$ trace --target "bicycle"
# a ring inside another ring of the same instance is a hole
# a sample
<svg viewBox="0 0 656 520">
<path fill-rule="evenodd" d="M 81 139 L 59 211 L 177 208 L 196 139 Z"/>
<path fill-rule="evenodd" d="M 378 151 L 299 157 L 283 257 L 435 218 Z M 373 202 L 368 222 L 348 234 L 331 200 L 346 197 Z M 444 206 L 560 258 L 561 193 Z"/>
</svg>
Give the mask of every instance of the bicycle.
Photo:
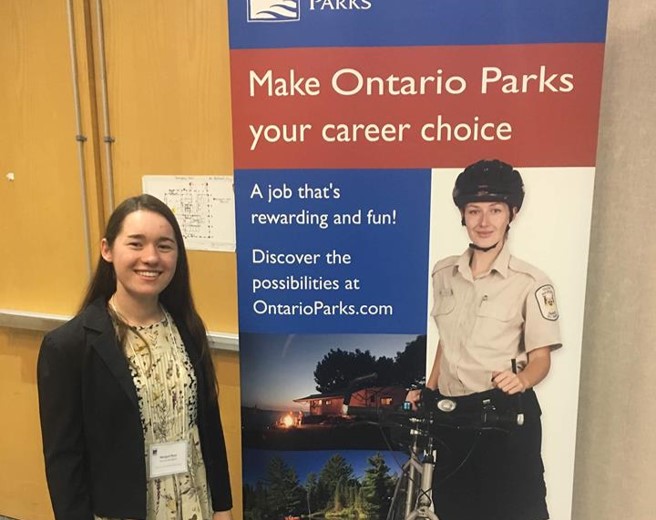
<svg viewBox="0 0 656 520">
<path fill-rule="evenodd" d="M 402 466 L 402 476 L 397 482 L 392 501 L 386 520 L 440 520 L 432 508 L 432 488 L 437 456 L 436 442 L 439 438 L 440 430 L 446 428 L 508 431 L 512 428 L 520 427 L 525 423 L 520 394 L 516 398 L 517 405 L 514 410 L 506 411 L 498 410 L 492 399 L 482 399 L 479 406 L 460 411 L 456 400 L 442 396 L 428 388 L 422 391 L 421 407 L 416 411 L 411 410 L 410 403 L 405 403 L 401 410 L 349 406 L 350 394 L 355 391 L 354 383 L 362 383 L 372 377 L 366 376 L 353 381 L 344 398 L 343 414 L 355 416 L 382 427 L 396 427 L 407 430 L 410 436 L 409 458 Z M 458 470 L 466 461 L 466 457 L 452 473 Z"/>
</svg>

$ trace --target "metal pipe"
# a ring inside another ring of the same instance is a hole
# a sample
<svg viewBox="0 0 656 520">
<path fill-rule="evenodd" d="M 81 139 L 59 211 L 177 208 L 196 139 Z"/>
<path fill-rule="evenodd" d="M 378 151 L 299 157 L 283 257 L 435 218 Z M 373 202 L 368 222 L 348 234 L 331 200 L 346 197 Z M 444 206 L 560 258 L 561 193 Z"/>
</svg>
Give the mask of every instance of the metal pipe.
<svg viewBox="0 0 656 520">
<path fill-rule="evenodd" d="M 111 213 L 114 209 L 115 205 L 114 196 L 114 190 L 112 152 L 112 143 L 116 140 L 111 136 L 109 118 L 109 109 L 106 74 L 106 57 L 104 43 L 104 31 L 102 7 L 101 0 L 96 0 L 97 30 L 97 36 L 101 93 L 101 97 L 103 120 L 103 131 L 104 135 L 103 140 L 105 144 L 106 168 L 106 190 L 108 206 Z"/>
<path fill-rule="evenodd" d="M 84 246 L 86 258 L 87 277 L 90 279 L 92 274 L 93 268 L 90 245 L 91 241 L 89 219 L 89 215 L 87 203 L 87 190 L 86 173 L 84 153 L 84 144 L 87 139 L 82 132 L 82 122 L 80 98 L 78 83 L 77 51 L 75 33 L 73 5 L 73 0 L 67 0 L 67 6 L 71 69 L 76 125 L 76 136 L 80 183 L 82 215 L 84 238 Z"/>
</svg>

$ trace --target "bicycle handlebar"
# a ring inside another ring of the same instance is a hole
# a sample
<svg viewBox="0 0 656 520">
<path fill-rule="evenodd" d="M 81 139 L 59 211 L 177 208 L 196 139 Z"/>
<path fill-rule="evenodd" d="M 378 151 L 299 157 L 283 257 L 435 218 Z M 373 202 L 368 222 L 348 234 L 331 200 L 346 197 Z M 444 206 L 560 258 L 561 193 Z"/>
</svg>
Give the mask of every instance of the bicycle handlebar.
<svg viewBox="0 0 656 520">
<path fill-rule="evenodd" d="M 462 409 L 458 406 L 457 401 L 440 395 L 426 388 L 422 392 L 421 405 L 417 411 L 410 410 L 406 405 L 401 409 L 365 407 L 344 405 L 343 414 L 357 418 L 361 418 L 382 425 L 415 427 L 423 423 L 430 430 L 448 427 L 461 429 L 478 430 L 497 428 L 508 429 L 523 425 L 524 415 L 522 410 L 517 408 L 504 410 L 499 410 L 496 405 L 489 400 L 481 400 L 480 405 L 475 407 L 470 406 Z"/>
</svg>

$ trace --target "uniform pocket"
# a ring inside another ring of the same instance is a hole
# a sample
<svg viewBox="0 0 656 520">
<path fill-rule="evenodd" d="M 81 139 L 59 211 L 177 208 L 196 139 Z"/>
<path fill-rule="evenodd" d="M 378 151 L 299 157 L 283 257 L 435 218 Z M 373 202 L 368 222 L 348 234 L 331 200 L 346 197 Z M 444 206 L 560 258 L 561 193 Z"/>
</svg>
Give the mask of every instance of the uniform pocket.
<svg viewBox="0 0 656 520">
<path fill-rule="evenodd" d="M 482 348 L 503 356 L 507 355 L 508 360 L 515 356 L 521 341 L 521 320 L 518 320 L 517 309 L 515 305 L 499 304 L 488 301 L 483 301 L 477 310 L 476 323 L 474 333 L 475 343 Z"/>
<path fill-rule="evenodd" d="M 511 321 L 516 313 L 514 308 L 503 305 L 495 304 L 486 300 L 481 303 L 477 312 L 477 316 L 491 319 L 503 322 Z"/>
</svg>

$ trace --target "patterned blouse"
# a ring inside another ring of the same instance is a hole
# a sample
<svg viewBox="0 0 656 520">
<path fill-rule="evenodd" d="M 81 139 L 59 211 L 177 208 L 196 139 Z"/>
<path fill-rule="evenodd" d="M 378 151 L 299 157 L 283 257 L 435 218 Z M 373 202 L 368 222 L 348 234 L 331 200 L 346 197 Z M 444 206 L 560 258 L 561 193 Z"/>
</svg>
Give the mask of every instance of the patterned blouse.
<svg viewBox="0 0 656 520">
<path fill-rule="evenodd" d="M 146 447 L 146 468 L 149 464 L 147 448 L 152 443 L 171 442 L 186 439 L 188 443 L 188 472 L 172 475 L 150 478 L 147 483 L 147 520 L 211 520 L 212 516 L 205 470 L 196 420 L 197 412 L 197 384 L 194 371 L 177 328 L 170 315 L 165 310 L 165 318 L 158 323 L 129 330 L 126 340 L 126 350 L 131 372 L 137 391 Z M 95 520 L 129 520 L 104 518 L 95 516 Z"/>
</svg>

